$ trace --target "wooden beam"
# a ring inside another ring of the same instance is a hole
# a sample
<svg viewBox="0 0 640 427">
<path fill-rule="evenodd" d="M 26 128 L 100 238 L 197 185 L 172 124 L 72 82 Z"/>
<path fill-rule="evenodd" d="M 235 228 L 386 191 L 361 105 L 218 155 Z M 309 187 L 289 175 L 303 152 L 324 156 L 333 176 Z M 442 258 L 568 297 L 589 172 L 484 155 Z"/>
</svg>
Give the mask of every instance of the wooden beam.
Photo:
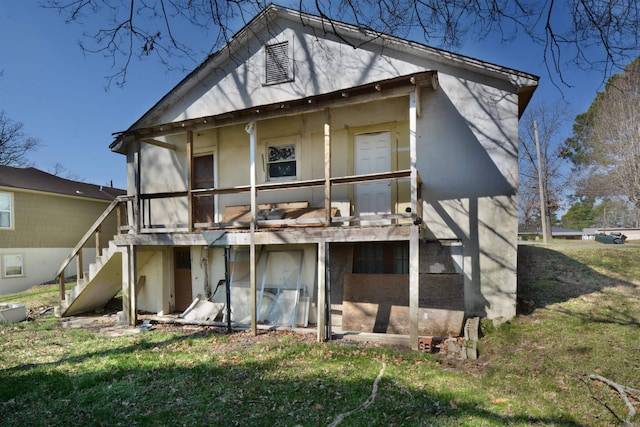
<svg viewBox="0 0 640 427">
<path fill-rule="evenodd" d="M 129 319 L 128 324 L 131 326 L 136 326 L 137 322 L 137 301 L 136 297 L 137 293 L 136 289 L 137 275 L 137 246 L 132 245 L 127 253 L 129 257 L 129 261 L 128 265 L 129 269 L 129 298 L 130 302 L 129 305 Z"/>
<path fill-rule="evenodd" d="M 84 277 L 83 264 L 82 250 L 79 250 L 76 256 L 76 274 L 78 279 L 83 279 Z"/>
<path fill-rule="evenodd" d="M 325 108 L 324 138 L 324 169 L 325 181 L 324 185 L 325 193 L 325 226 L 331 225 L 331 137 L 330 114 L 329 108 Z"/>
<path fill-rule="evenodd" d="M 187 181 L 188 195 L 187 199 L 188 215 L 188 228 L 190 232 L 193 231 L 193 199 L 192 195 L 193 185 L 193 176 L 192 178 L 193 170 L 193 131 L 188 131 L 187 134 Z"/>
<path fill-rule="evenodd" d="M 409 242 L 409 325 L 410 345 L 413 350 L 418 350 L 419 324 L 419 281 L 419 228 L 416 226 L 411 226 L 411 234 Z"/>
<path fill-rule="evenodd" d="M 140 198 L 141 190 L 141 146 L 140 142 L 136 140 L 134 147 L 133 161 L 134 173 L 134 190 L 133 215 L 133 219 L 134 233 L 138 233 L 141 228 L 141 202 Z"/>
<path fill-rule="evenodd" d="M 255 237 L 257 214 L 256 170 L 256 146 L 255 123 L 252 121 L 244 128 L 249 135 L 250 141 L 250 204 L 251 208 L 250 235 L 250 281 L 251 303 L 251 327 L 252 335 L 257 336 L 257 306 L 256 265 L 257 261 L 256 256 L 256 244 Z"/>
<path fill-rule="evenodd" d="M 63 273 L 59 275 L 59 295 L 61 303 L 62 304 L 64 300 L 65 302 L 66 296 L 65 283 L 64 272 Z"/>
<path fill-rule="evenodd" d="M 96 255 L 97 256 L 102 256 L 102 235 L 101 226 L 97 227 L 95 234 Z"/>
<path fill-rule="evenodd" d="M 409 243 L 409 319 L 410 345 L 413 350 L 418 350 L 418 336 L 419 330 L 418 326 L 419 304 L 419 243 L 420 231 L 418 226 L 411 226 Z M 418 212 L 418 185 L 417 162 L 417 122 L 416 91 L 411 91 L 409 99 L 409 132 L 410 154 L 410 168 L 411 178 L 410 182 L 411 192 L 411 209 L 415 216 Z"/>
<path fill-rule="evenodd" d="M 157 147 L 165 148 L 170 150 L 175 151 L 177 147 L 175 145 L 164 142 L 154 138 L 144 138 L 140 140 L 140 141 L 150 145 L 159 146 Z"/>
<path fill-rule="evenodd" d="M 317 274 L 318 290 L 317 313 L 317 342 L 323 342 L 327 339 L 326 332 L 327 305 L 326 290 L 326 242 L 322 240 L 317 243 Z"/>
<path fill-rule="evenodd" d="M 289 116 L 320 111 L 325 109 L 358 104 L 404 96 L 416 85 L 427 85 L 431 83 L 431 77 L 436 71 L 427 71 L 419 73 L 373 82 L 343 90 L 297 99 L 283 103 L 281 102 L 252 107 L 241 110 L 158 125 L 151 127 L 122 132 L 117 138 L 122 138 L 131 135 L 146 139 L 162 136 L 182 133 L 189 130 L 195 131 L 245 123 L 249 121 Z"/>
<path fill-rule="evenodd" d="M 122 256 L 122 304 L 122 323 L 127 325 L 130 324 L 131 302 L 130 294 L 131 288 L 130 284 L 131 278 L 131 270 L 130 266 L 131 258 L 130 253 L 135 245 L 128 245 Z"/>
</svg>

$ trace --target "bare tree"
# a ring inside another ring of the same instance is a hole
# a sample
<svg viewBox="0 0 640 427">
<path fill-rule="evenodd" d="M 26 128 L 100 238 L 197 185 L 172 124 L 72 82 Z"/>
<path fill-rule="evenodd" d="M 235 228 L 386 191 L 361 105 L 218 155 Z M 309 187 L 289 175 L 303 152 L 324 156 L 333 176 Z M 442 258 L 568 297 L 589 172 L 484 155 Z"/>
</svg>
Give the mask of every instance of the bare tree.
<svg viewBox="0 0 640 427">
<path fill-rule="evenodd" d="M 41 145 L 38 139 L 26 136 L 23 131 L 23 123 L 14 121 L 7 117 L 4 111 L 0 111 L 0 165 L 20 167 L 30 166 L 32 164 L 27 157 L 29 153 L 35 150 Z"/>
<path fill-rule="evenodd" d="M 605 198 L 621 197 L 631 203 L 636 209 L 640 209 L 640 125 L 638 121 L 640 114 L 640 57 L 625 68 L 621 74 L 613 76 L 606 85 L 605 91 L 599 94 L 587 113 L 576 117 L 577 123 L 574 127 L 574 136 L 568 140 L 567 152 L 582 177 L 578 188 L 581 194 Z"/>
<path fill-rule="evenodd" d="M 530 106 L 522 120 L 520 127 L 519 156 L 519 190 L 521 222 L 529 226 L 539 223 L 540 214 L 538 160 L 534 127 L 534 121 L 537 122 L 542 164 L 542 185 L 546 203 L 545 216 L 550 227 L 555 213 L 559 208 L 569 179 L 563 173 L 562 168 L 566 161 L 563 155 L 564 137 L 561 133 L 565 122 L 570 118 L 566 105 L 558 101 L 552 104 L 539 103 Z"/>
<path fill-rule="evenodd" d="M 77 174 L 72 172 L 65 166 L 62 163 L 58 162 L 53 165 L 47 172 L 56 176 L 70 180 L 84 182 L 82 181 L 86 181 Z"/>
<path fill-rule="evenodd" d="M 636 0 L 569 0 L 562 2 L 551 0 L 481 0 L 472 1 L 440 0 L 318 0 L 290 2 L 299 10 L 317 15 L 326 20 L 328 29 L 338 32 L 333 23 L 342 21 L 358 25 L 373 39 L 384 33 L 405 37 L 419 33 L 427 44 L 454 50 L 467 38 L 483 38 L 497 33 L 504 42 L 513 42 L 518 34 L 526 36 L 541 48 L 540 56 L 545 62 L 554 83 L 565 83 L 566 67 L 571 64 L 585 68 L 601 70 L 605 77 L 639 50 L 640 7 Z M 81 44 L 83 51 L 100 53 L 112 59 L 114 72 L 107 78 L 121 85 L 126 82 L 127 71 L 133 60 L 154 56 L 167 67 L 185 66 L 185 58 L 198 62 L 230 39 L 232 35 L 268 4 L 263 0 L 151 0 L 46 0 L 45 5 L 60 12 L 67 21 L 81 23 L 85 29 Z M 195 37 L 210 40 L 203 52 L 192 47 Z"/>
</svg>

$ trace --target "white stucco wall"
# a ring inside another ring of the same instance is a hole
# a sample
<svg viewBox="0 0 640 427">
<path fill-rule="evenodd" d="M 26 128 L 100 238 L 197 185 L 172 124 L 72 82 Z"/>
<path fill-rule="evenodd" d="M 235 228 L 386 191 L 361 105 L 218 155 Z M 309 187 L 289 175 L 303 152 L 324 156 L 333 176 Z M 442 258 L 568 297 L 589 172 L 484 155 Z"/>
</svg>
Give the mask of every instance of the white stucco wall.
<svg viewBox="0 0 640 427">
<path fill-rule="evenodd" d="M 517 147 L 518 135 L 517 98 L 514 94 L 485 85 L 477 81 L 445 75 L 440 77 L 440 90 L 423 96 L 422 115 L 418 125 L 418 149 L 419 169 L 424 185 L 423 189 L 425 221 L 433 235 L 440 239 L 458 239 L 463 242 L 465 274 L 465 303 L 467 314 L 509 319 L 515 315 L 517 280 L 516 274 L 517 256 Z"/>
<path fill-rule="evenodd" d="M 515 82 L 535 85 L 535 80 L 474 61 L 429 54 L 426 50 L 399 43 L 380 45 L 370 42 L 355 50 L 330 35 L 321 35 L 295 21 L 276 20 L 268 26 L 270 33 L 252 33 L 241 49 L 200 68 L 188 78 L 191 83 L 180 88 L 160 106 L 146 115 L 138 125 L 145 126 L 201 117 L 319 94 L 422 71 L 437 71 L 440 83 L 438 90 L 423 88 L 420 101 L 421 113 L 417 127 L 418 167 L 423 183 L 424 217 L 431 238 L 461 240 L 464 248 L 466 311 L 471 314 L 500 319 L 515 316 L 517 244 L 517 173 L 518 99 Z M 395 144 L 391 150 L 402 148 L 391 161 L 395 169 L 408 168 L 408 96 L 389 101 L 331 109 L 332 176 L 353 174 L 353 137 L 359 132 L 391 131 Z M 324 114 L 319 112 L 299 116 L 257 121 L 258 152 L 256 159 L 261 162 L 265 141 L 274 138 L 294 138 L 300 153 L 300 179 L 320 178 L 324 172 L 322 151 Z M 205 152 L 209 150 L 216 155 L 216 184 L 220 188 L 249 184 L 249 139 L 242 124 L 194 133 L 194 147 Z M 141 155 L 143 191 L 180 191 L 186 184 L 184 152 L 145 146 Z M 264 44 L 288 40 L 293 46 L 295 80 L 286 83 L 264 86 Z M 259 202 L 308 200 L 312 206 L 322 206 L 323 189 L 260 193 Z M 162 206 L 163 221 L 186 222 L 186 204 L 173 200 Z M 222 220 L 224 205 L 249 204 L 248 194 L 219 195 L 217 218 Z M 407 190 L 400 186 L 394 189 L 397 209 L 402 210 Z M 348 186 L 334 188 L 333 199 L 344 200 L 352 196 Z M 181 148 L 186 141 L 183 135 L 167 138 Z M 264 182 L 264 164 L 257 165 L 258 182 Z M 130 153 L 129 182 L 131 187 L 133 173 Z M 210 277 L 220 277 L 220 271 L 212 272 Z M 194 294 L 202 287 L 195 283 Z"/>
<path fill-rule="evenodd" d="M 0 266 L 2 266 L 2 270 L 0 270 L 0 294 L 5 294 L 23 291 L 37 285 L 56 280 L 55 274 L 69 254 L 72 252 L 73 248 L 12 248 L 10 249 L 0 249 Z M 19 277 L 3 277 L 4 266 L 3 265 L 3 255 L 12 255 L 17 254 L 22 255 L 24 276 Z M 95 261 L 96 248 L 85 248 L 82 250 L 83 258 L 83 271 L 89 271 L 89 264 Z M 76 262 L 74 259 L 65 270 L 65 277 L 76 276 Z"/>
</svg>

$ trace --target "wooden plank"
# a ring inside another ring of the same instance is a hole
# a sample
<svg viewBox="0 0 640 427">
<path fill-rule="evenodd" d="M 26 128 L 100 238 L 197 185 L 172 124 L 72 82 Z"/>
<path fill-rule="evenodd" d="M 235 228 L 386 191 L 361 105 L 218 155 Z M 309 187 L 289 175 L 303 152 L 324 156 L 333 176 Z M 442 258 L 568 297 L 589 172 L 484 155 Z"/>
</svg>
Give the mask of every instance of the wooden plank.
<svg viewBox="0 0 640 427">
<path fill-rule="evenodd" d="M 174 151 L 176 150 L 176 146 L 154 138 L 144 138 L 140 141 L 147 144 L 156 146 Z"/>
</svg>

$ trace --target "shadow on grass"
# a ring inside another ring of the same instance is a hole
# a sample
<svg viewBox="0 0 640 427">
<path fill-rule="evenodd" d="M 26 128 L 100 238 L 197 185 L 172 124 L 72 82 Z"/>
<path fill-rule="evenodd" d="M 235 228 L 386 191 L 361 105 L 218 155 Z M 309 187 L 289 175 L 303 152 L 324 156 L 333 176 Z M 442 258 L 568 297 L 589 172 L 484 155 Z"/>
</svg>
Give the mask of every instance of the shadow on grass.
<svg viewBox="0 0 640 427">
<path fill-rule="evenodd" d="M 301 344 L 271 341 L 241 345 L 231 352 L 218 343 L 219 334 L 208 332 L 197 335 L 177 336 L 165 340 L 151 341 L 68 357 L 52 363 L 26 364 L 0 371 L 0 416 L 4 425 L 160 425 L 326 426 L 339 414 L 354 409 L 371 396 L 373 382 L 384 360 L 389 366 L 379 385 L 378 395 L 371 406 L 346 418 L 343 426 L 417 426 L 428 425 L 453 426 L 470 419 L 483 425 L 541 425 L 584 426 L 569 416 L 534 417 L 516 414 L 505 415 L 473 393 L 463 395 L 443 391 L 436 385 L 430 387 L 429 372 L 439 366 L 425 355 L 404 354 L 330 344 Z M 396 372 L 417 362 L 424 365 L 416 374 L 423 376 L 422 386 Z M 174 358 L 179 347 L 193 348 L 192 358 Z"/>
<path fill-rule="evenodd" d="M 630 287 L 635 286 L 624 280 L 604 275 L 596 271 L 590 267 L 562 253 L 548 248 L 530 245 L 521 245 L 518 249 L 518 314 L 529 315 L 534 310 L 596 292 L 604 292 L 608 289 L 621 286 Z M 620 312 L 621 317 L 615 316 L 610 320 L 614 322 L 620 321 L 624 324 L 638 324 L 638 319 L 627 316 Z"/>
</svg>

